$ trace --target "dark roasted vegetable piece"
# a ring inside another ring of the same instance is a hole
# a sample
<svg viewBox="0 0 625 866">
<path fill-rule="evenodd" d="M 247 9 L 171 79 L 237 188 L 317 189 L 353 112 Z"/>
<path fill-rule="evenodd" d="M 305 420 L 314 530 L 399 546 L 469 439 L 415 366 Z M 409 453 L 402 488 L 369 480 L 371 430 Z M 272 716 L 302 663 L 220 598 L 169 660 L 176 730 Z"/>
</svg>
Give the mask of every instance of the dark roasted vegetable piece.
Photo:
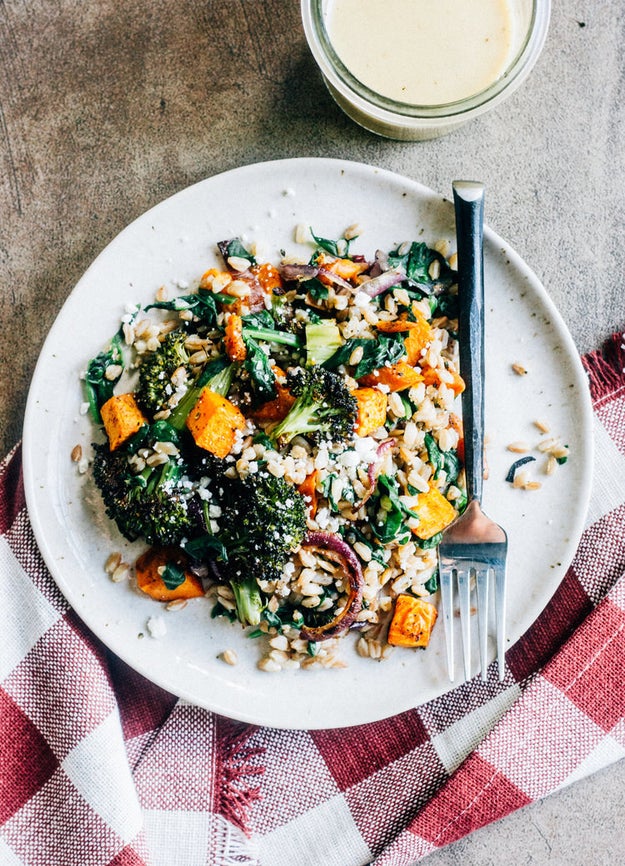
<svg viewBox="0 0 625 866">
<path fill-rule="evenodd" d="M 182 366 L 189 374 L 189 354 L 185 347 L 186 334 L 182 331 L 178 330 L 167 335 L 157 350 L 144 355 L 139 370 L 139 381 L 136 393 L 136 398 L 139 405 L 143 410 L 153 414 L 161 411 L 167 408 L 169 399 L 176 390 L 171 377 Z"/>
<path fill-rule="evenodd" d="M 304 435 L 316 442 L 325 440 L 340 441 L 353 437 L 356 423 L 358 407 L 357 402 L 346 386 L 343 377 L 316 365 L 305 368 L 296 368 L 287 374 L 287 387 L 296 400 L 286 417 L 269 434 L 271 439 L 280 445 L 285 445 L 297 435 Z"/>
<path fill-rule="evenodd" d="M 101 493 L 108 516 L 115 521 L 121 533 L 131 542 L 141 537 L 150 545 L 167 545 L 178 544 L 187 535 L 197 529 L 196 522 L 188 505 L 188 490 L 179 483 L 185 472 L 183 463 L 171 459 L 165 463 L 154 467 L 147 466 L 142 473 L 133 474 L 131 465 L 128 461 L 129 451 L 120 449 L 111 453 L 107 444 L 94 444 L 93 474 L 95 482 Z"/>
<path fill-rule="evenodd" d="M 196 560 L 207 558 L 216 561 L 217 571 L 222 580 L 229 581 L 234 591 L 238 618 L 245 625 L 258 625 L 263 603 L 257 580 L 275 580 L 281 577 L 284 565 L 292 552 L 299 547 L 306 531 L 306 503 L 296 489 L 282 479 L 261 472 L 248 475 L 246 479 L 229 479 L 220 502 L 222 513 L 218 521 L 220 529 L 214 536 L 205 535 L 195 539 L 184 548 Z"/>
</svg>

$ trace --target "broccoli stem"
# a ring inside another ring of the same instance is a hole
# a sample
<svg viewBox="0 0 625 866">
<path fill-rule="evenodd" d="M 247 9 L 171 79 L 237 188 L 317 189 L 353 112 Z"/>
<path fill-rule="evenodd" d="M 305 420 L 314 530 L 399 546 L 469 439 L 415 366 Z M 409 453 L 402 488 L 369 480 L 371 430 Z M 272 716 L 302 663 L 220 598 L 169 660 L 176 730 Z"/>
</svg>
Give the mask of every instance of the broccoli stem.
<svg viewBox="0 0 625 866">
<path fill-rule="evenodd" d="M 270 329 L 258 328 L 243 328 L 242 333 L 243 337 L 248 337 L 257 340 L 296 347 L 301 347 L 301 340 L 298 335 L 288 332 Z"/>
<path fill-rule="evenodd" d="M 306 398 L 299 397 L 286 417 L 274 428 L 269 433 L 270 439 L 275 443 L 286 444 L 297 435 L 306 435 L 323 429 L 327 426 L 319 422 L 316 418 L 316 412 L 320 405 L 307 402 Z"/>
<path fill-rule="evenodd" d="M 259 624 L 263 607 L 264 606 L 258 585 L 254 578 L 249 578 L 242 582 L 229 581 L 234 594 L 237 616 L 241 623 L 245 626 L 249 625 L 254 626 Z"/>
</svg>

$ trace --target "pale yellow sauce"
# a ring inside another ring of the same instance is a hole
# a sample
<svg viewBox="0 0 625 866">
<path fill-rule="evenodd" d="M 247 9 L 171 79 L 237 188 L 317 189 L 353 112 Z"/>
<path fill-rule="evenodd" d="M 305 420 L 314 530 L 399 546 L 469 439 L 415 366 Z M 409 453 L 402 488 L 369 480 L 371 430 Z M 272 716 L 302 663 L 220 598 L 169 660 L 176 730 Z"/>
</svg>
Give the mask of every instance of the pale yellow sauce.
<svg viewBox="0 0 625 866">
<path fill-rule="evenodd" d="M 456 101 L 480 92 L 501 76 L 512 58 L 512 15 L 509 0 L 331 0 L 326 23 L 330 40 L 338 56 L 353 75 L 372 90 L 391 99 L 418 105 L 433 105 Z"/>
</svg>

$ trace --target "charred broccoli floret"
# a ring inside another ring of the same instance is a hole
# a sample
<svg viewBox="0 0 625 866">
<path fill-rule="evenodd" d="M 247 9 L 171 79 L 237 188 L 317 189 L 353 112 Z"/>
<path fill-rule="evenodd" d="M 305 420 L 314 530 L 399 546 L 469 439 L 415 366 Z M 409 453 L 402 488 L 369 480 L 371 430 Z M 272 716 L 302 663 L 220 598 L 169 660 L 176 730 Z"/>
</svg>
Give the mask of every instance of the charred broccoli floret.
<svg viewBox="0 0 625 866">
<path fill-rule="evenodd" d="M 185 551 L 197 560 L 210 559 L 216 562 L 221 577 L 230 583 L 234 593 L 238 619 L 245 625 L 258 625 L 264 604 L 257 580 L 278 580 L 282 575 L 284 566 L 292 552 L 300 546 L 306 531 L 306 507 L 303 497 L 283 479 L 260 472 L 248 475 L 245 479 L 226 479 L 219 501 L 221 516 L 217 518 L 219 529 L 215 534 L 195 538 L 185 546 Z M 207 518 L 206 525 L 211 525 Z"/>
<path fill-rule="evenodd" d="M 231 490 L 222 510 L 222 516 L 218 523 L 224 528 L 218 535 L 227 550 L 228 561 L 222 566 L 234 592 L 238 618 L 245 624 L 256 625 L 260 620 L 263 603 L 257 580 L 278 580 L 290 555 L 301 544 L 306 530 L 306 507 L 302 496 L 283 479 L 262 473 L 248 476 Z"/>
<path fill-rule="evenodd" d="M 168 408 L 168 403 L 175 390 L 175 386 L 172 380 L 173 374 L 182 366 L 188 373 L 189 354 L 185 347 L 186 333 L 177 329 L 166 336 L 158 349 L 145 355 L 139 368 L 139 381 L 136 393 L 137 400 L 142 409 L 150 413 L 156 413 Z"/>
<path fill-rule="evenodd" d="M 107 515 L 115 521 L 121 533 L 131 542 L 141 537 L 149 544 L 176 545 L 197 528 L 197 520 L 189 506 L 189 486 L 181 483 L 186 471 L 183 461 L 176 457 L 171 457 L 164 463 L 154 466 L 147 465 L 138 472 L 137 463 L 132 463 L 132 455 L 127 449 L 110 451 L 108 444 L 94 444 L 93 478 L 102 496 Z"/>
<path fill-rule="evenodd" d="M 307 436 L 315 442 L 325 440 L 340 441 L 353 436 L 357 413 L 357 402 L 346 386 L 343 377 L 316 364 L 306 368 L 296 368 L 287 374 L 287 388 L 296 399 L 288 414 L 269 434 L 271 439 L 280 446 L 286 445 L 290 440 L 299 435 Z"/>
</svg>

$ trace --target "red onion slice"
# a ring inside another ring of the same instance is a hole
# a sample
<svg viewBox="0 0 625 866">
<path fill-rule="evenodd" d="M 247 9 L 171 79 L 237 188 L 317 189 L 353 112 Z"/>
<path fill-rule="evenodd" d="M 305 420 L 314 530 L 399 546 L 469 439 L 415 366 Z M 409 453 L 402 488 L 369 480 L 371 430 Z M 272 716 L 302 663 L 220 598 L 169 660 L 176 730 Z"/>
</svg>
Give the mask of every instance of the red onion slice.
<svg viewBox="0 0 625 866">
<path fill-rule="evenodd" d="M 391 448 L 395 441 L 392 437 L 380 443 L 376 451 L 376 457 L 374 461 L 370 463 L 367 472 L 369 487 L 363 498 L 354 505 L 355 512 L 364 505 L 374 493 L 376 487 L 377 479 L 380 473 L 384 457 L 387 451 Z"/>
<path fill-rule="evenodd" d="M 329 282 L 335 286 L 345 289 L 352 293 L 358 290 L 353 285 L 343 278 L 334 273 L 329 269 L 320 267 L 318 273 L 319 275 L 324 277 Z"/>
<path fill-rule="evenodd" d="M 319 271 L 317 267 L 310 265 L 284 264 L 279 267 L 279 271 L 283 279 L 287 282 L 292 282 L 296 281 L 300 282 L 309 280 L 317 276 Z"/>
<path fill-rule="evenodd" d="M 406 278 L 406 274 L 401 270 L 397 268 L 393 268 L 385 271 L 373 278 L 362 282 L 359 287 L 359 290 L 367 294 L 372 298 L 377 296 L 383 292 L 403 282 Z"/>
<path fill-rule="evenodd" d="M 300 631 L 300 635 L 303 639 L 314 642 L 326 640 L 337 636 L 350 628 L 353 624 L 362 607 L 362 598 L 364 583 L 364 578 L 360 562 L 351 547 L 339 536 L 329 532 L 311 531 L 305 536 L 302 547 L 316 549 L 323 552 L 326 557 L 339 563 L 344 567 L 348 578 L 348 590 L 347 599 L 342 611 L 328 623 L 318 627 L 305 627 Z"/>
</svg>

